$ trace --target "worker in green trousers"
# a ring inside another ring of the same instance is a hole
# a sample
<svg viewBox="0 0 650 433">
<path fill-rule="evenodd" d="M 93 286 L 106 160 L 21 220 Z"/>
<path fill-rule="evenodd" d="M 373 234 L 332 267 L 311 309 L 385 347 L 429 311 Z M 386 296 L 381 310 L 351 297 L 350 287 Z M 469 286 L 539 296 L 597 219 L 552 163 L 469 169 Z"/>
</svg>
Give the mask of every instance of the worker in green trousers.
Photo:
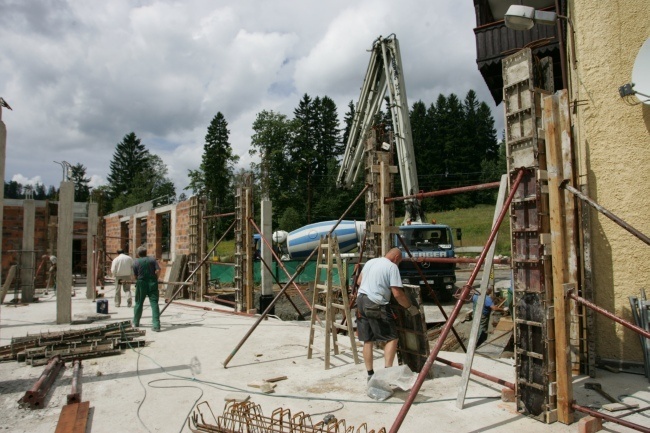
<svg viewBox="0 0 650 433">
<path fill-rule="evenodd" d="M 160 267 L 157 261 L 152 257 L 146 257 L 147 249 L 142 247 L 137 250 L 138 258 L 134 261 L 133 268 L 133 273 L 136 279 L 135 303 L 133 325 L 139 327 L 143 309 L 143 303 L 148 296 L 152 312 L 152 330 L 156 332 L 160 332 L 160 311 L 158 303 L 159 298 L 158 283 L 158 275 L 160 271 Z"/>
</svg>

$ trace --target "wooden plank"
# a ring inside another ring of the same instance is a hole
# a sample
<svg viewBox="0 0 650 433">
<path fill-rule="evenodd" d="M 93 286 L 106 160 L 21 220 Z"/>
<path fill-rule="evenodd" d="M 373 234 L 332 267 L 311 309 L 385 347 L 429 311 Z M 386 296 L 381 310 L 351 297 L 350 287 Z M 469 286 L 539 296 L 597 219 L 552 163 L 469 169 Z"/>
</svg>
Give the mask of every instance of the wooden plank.
<svg viewBox="0 0 650 433">
<path fill-rule="evenodd" d="M 176 258 L 172 264 L 169 276 L 169 281 L 182 281 L 182 275 L 184 270 L 187 263 L 187 255 L 183 254 L 179 254 Z M 165 290 L 165 298 L 170 300 L 173 295 L 175 290 L 175 285 L 166 281 L 167 286 Z"/>
<path fill-rule="evenodd" d="M 566 235 L 565 240 L 565 248 L 567 256 L 567 268 L 568 272 L 566 282 L 578 286 L 578 269 L 577 242 L 579 230 L 577 225 L 576 210 L 576 198 L 572 193 L 564 192 L 563 196 L 564 202 Z M 560 138 L 562 169 L 563 180 L 568 182 L 571 186 L 575 187 L 575 182 L 573 169 L 574 161 L 571 142 L 571 130 L 567 90 L 561 90 L 557 92 L 559 106 L 558 107 L 559 124 L 558 137 Z M 580 374 L 580 361 L 587 358 L 586 339 L 581 325 L 584 320 L 584 312 L 585 308 L 570 299 L 570 340 L 572 349 L 571 358 L 572 374 Z"/>
<path fill-rule="evenodd" d="M 4 300 L 8 291 L 8 290 L 12 283 L 16 273 L 16 265 L 12 265 L 9 270 L 1 291 L 0 294 L 0 304 L 4 303 Z"/>
<path fill-rule="evenodd" d="M 474 317 L 467 346 L 466 358 L 458 390 L 456 405 L 458 408 L 463 409 L 471 368 L 472 365 L 478 337 L 482 311 L 484 307 L 492 266 L 484 266 L 482 276 L 480 287 L 480 293 L 475 308 Z M 503 207 L 508 187 L 508 175 L 502 175 L 492 225 L 494 228 Z M 485 258 L 485 263 L 492 263 L 498 238 L 498 233 L 492 243 Z"/>
<path fill-rule="evenodd" d="M 392 205 L 384 200 L 392 196 L 390 165 L 389 167 L 383 160 L 380 164 L 381 168 L 380 172 L 381 186 L 379 201 L 381 219 L 380 224 L 382 232 L 381 233 L 381 257 L 385 256 L 392 247 L 392 241 L 391 230 L 394 214 L 392 211 Z"/>
<path fill-rule="evenodd" d="M 569 273 L 565 243 L 566 230 L 564 216 L 565 212 L 564 199 L 560 186 L 564 178 L 561 147 L 562 134 L 559 116 L 559 98 L 556 94 L 543 98 L 544 124 L 546 143 L 549 201 L 552 245 L 552 264 L 555 342 L 556 375 L 557 393 L 557 411 L 558 421 L 570 425 L 573 421 L 573 412 L 571 405 L 573 398 L 569 332 L 568 326 L 570 317 L 569 304 L 565 296 L 565 286 Z"/>
<path fill-rule="evenodd" d="M 89 401 L 84 402 L 71 404 L 63 406 L 55 432 L 56 433 L 86 433 L 89 411 Z"/>
</svg>

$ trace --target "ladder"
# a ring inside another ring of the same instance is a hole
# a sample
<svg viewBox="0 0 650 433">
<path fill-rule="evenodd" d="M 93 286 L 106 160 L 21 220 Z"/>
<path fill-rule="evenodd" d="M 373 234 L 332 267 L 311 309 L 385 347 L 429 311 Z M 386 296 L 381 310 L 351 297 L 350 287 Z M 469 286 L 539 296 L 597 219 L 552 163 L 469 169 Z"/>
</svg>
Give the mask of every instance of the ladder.
<svg viewBox="0 0 650 433">
<path fill-rule="evenodd" d="M 319 312 L 325 312 L 325 369 L 330 369 L 330 358 L 332 347 L 335 355 L 339 355 L 339 344 L 337 338 L 337 329 L 347 331 L 355 364 L 359 362 L 354 332 L 352 325 L 349 301 L 338 244 L 336 236 L 323 236 L 320 241 L 317 258 L 310 327 L 310 332 L 307 357 L 311 360 L 314 347 L 314 338 L 316 327 L 316 321 Z M 340 285 L 334 287 L 333 280 L 333 269 L 336 265 L 339 277 Z M 341 313 L 345 317 L 344 324 L 337 324 L 336 319 L 337 312 Z M 317 326 L 322 329 L 321 325 Z M 325 274 L 323 279 L 323 271 Z"/>
</svg>

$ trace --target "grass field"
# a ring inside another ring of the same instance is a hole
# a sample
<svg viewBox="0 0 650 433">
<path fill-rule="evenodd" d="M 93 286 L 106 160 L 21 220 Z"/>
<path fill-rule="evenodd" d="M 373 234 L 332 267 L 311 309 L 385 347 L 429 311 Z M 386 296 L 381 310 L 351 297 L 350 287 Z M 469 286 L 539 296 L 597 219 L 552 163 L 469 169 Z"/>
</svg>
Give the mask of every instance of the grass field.
<svg viewBox="0 0 650 433">
<path fill-rule="evenodd" d="M 462 241 L 455 240 L 455 246 L 483 246 L 489 236 L 494 214 L 494 206 L 486 205 L 480 205 L 473 208 L 455 210 L 426 215 L 428 221 L 434 219 L 439 223 L 446 224 L 452 227 L 452 231 L 456 236 L 456 228 L 462 229 Z M 507 214 L 499 230 L 499 235 L 495 254 L 510 256 L 511 252 L 510 245 L 510 222 L 509 217 Z"/>
<path fill-rule="evenodd" d="M 426 215 L 427 222 L 434 219 L 441 224 L 446 224 L 452 227 L 452 232 L 456 237 L 456 228 L 462 229 L 462 240 L 455 240 L 456 247 L 465 246 L 483 246 L 489 235 L 494 213 L 494 206 L 484 205 L 480 205 L 473 208 L 455 210 Z M 496 254 L 510 256 L 510 247 L 509 218 L 507 215 L 499 232 L 499 236 L 497 242 Z M 227 256 L 232 256 L 235 249 L 234 244 L 234 240 L 224 240 L 217 248 L 214 255 L 222 257 Z M 397 224 L 401 223 L 398 219 Z M 208 246 L 211 248 L 212 244 Z"/>
</svg>

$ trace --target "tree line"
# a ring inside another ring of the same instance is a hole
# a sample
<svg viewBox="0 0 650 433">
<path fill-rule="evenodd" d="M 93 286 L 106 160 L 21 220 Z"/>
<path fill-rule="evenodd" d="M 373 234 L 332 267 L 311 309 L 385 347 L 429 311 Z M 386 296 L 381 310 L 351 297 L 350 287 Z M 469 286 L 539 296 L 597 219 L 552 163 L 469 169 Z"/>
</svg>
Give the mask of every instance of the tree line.
<svg viewBox="0 0 650 433">
<path fill-rule="evenodd" d="M 253 124 L 250 153 L 261 161 L 252 167 L 259 182 L 259 193 L 272 199 L 278 227 L 288 231 L 313 222 L 339 218 L 364 186 L 363 169 L 351 190 L 341 190 L 336 187 L 336 179 L 355 114 L 355 105 L 350 102 L 341 126 L 338 121 L 336 104 L 329 98 L 304 95 L 291 117 L 271 111 L 259 112 Z M 414 102 L 410 115 L 419 185 L 423 192 L 497 181 L 506 170 L 504 146 L 498 142 L 492 114 L 487 104 L 478 100 L 476 93 L 471 89 L 462 101 L 455 94 L 439 95 L 435 103 L 427 105 L 422 101 Z M 470 207 L 482 203 L 494 203 L 497 192 L 489 190 L 428 199 L 423 202 L 423 210 L 431 212 Z M 387 107 L 378 113 L 374 121 L 375 126 L 387 130 L 393 130 L 392 120 Z M 348 218 L 365 219 L 364 203 L 362 199 L 348 214 Z M 405 214 L 401 203 L 396 206 L 396 215 Z M 398 176 L 395 194 L 402 195 Z"/>
<path fill-rule="evenodd" d="M 33 200 L 58 200 L 59 196 L 59 189 L 52 185 L 47 188 L 41 183 L 24 185 L 16 181 L 12 180 L 4 183 L 4 197 L 12 199 L 25 199 L 31 193 Z M 91 189 L 88 185 L 91 179 L 86 178 L 86 168 L 82 163 L 78 163 L 69 167 L 69 177 L 75 186 L 75 201 L 82 202 L 88 201 Z"/>
<path fill-rule="evenodd" d="M 237 168 L 239 157 L 233 153 L 227 120 L 220 111 L 214 116 L 207 129 L 201 163 L 197 168 L 188 172 L 189 184 L 186 190 L 205 197 L 208 213 L 225 213 L 234 211 L 236 188 L 246 176 L 252 176 L 255 200 L 264 197 L 272 200 L 275 214 L 274 227 L 289 230 L 314 222 L 339 218 L 364 186 L 363 171 L 350 190 L 337 189 L 336 179 L 355 114 L 355 105 L 350 101 L 341 125 L 336 104 L 329 96 L 315 97 L 304 94 L 291 116 L 266 109 L 257 114 L 252 126 L 253 131 L 249 152 L 258 162 L 252 163 L 250 169 Z M 419 185 L 423 192 L 497 181 L 506 170 L 503 144 L 498 142 L 493 117 L 487 104 L 478 100 L 476 93 L 471 89 L 462 101 L 455 93 L 447 96 L 440 94 L 435 102 L 427 105 L 421 99 L 412 105 L 410 117 Z M 134 132 L 129 132 L 117 144 L 110 164 L 107 184 L 90 190 L 85 165 L 78 163 L 70 167 L 69 178 L 75 185 L 75 201 L 87 201 L 90 197 L 99 204 L 102 215 L 148 201 L 165 204 L 176 200 L 176 189 L 161 158 L 148 150 Z M 482 203 L 494 203 L 496 192 L 490 190 L 424 200 L 423 209 L 430 212 L 469 207 Z M 58 189 L 39 184 L 32 188 L 34 199 L 58 199 Z M 13 181 L 5 183 L 5 198 L 24 198 L 26 187 Z M 376 116 L 374 123 L 377 128 L 392 130 L 392 120 L 387 107 Z M 364 204 L 361 200 L 347 215 L 351 219 L 365 218 Z M 211 228 L 213 232 L 222 231 L 224 223 L 217 220 Z M 187 196 L 183 191 L 177 200 L 184 200 Z M 396 214 L 404 213 L 398 202 Z M 401 195 L 398 176 L 396 194 Z"/>
</svg>

